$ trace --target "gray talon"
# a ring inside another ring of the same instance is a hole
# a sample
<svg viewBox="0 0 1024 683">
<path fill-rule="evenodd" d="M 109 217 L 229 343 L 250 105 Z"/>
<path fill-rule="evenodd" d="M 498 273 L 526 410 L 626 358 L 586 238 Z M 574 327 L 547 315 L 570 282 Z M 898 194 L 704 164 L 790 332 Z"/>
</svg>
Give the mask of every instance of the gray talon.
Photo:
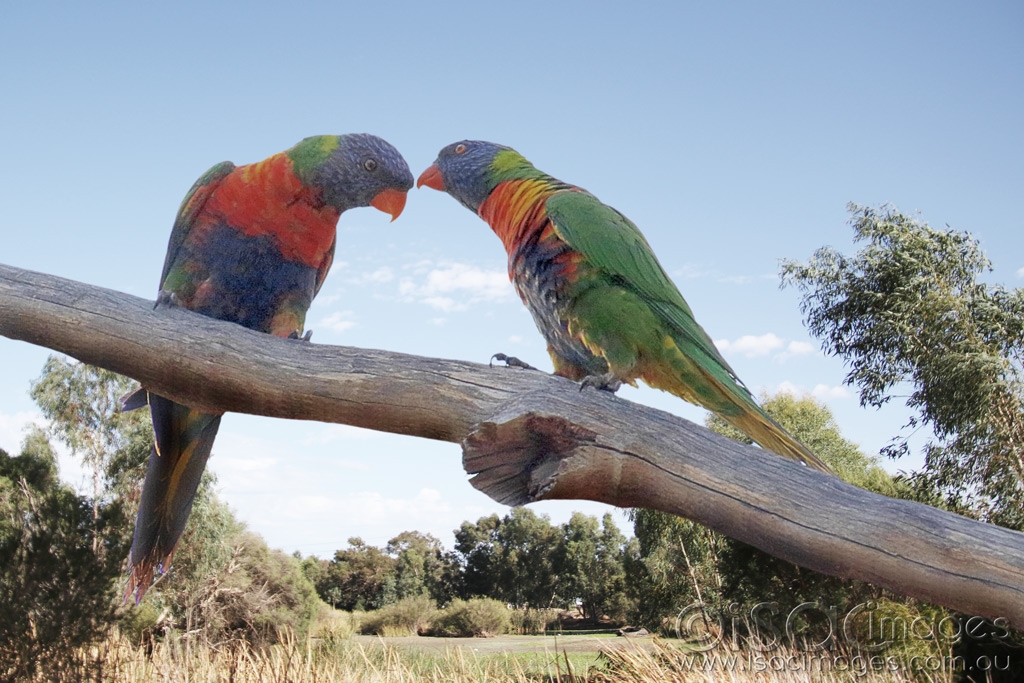
<svg viewBox="0 0 1024 683">
<path fill-rule="evenodd" d="M 580 382 L 580 392 L 586 387 L 591 387 L 599 390 L 606 391 L 614 394 L 622 385 L 622 381 L 617 378 L 614 374 L 609 372 L 601 375 L 589 375 Z"/>
<path fill-rule="evenodd" d="M 161 289 L 158 293 L 154 307 L 154 310 L 161 305 L 177 307 L 181 307 L 183 305 L 175 292 Z"/>
<path fill-rule="evenodd" d="M 289 334 L 288 338 L 291 339 L 300 340 L 305 342 L 309 342 L 311 338 L 312 334 L 312 330 L 307 330 L 304 335 L 300 336 L 300 330 L 296 330 Z"/>
<path fill-rule="evenodd" d="M 513 356 L 509 356 L 503 353 L 496 353 L 491 358 L 489 362 L 489 367 L 493 367 L 493 361 L 496 360 L 506 363 L 506 367 L 515 367 L 530 370 L 536 370 L 538 369 Z"/>
</svg>

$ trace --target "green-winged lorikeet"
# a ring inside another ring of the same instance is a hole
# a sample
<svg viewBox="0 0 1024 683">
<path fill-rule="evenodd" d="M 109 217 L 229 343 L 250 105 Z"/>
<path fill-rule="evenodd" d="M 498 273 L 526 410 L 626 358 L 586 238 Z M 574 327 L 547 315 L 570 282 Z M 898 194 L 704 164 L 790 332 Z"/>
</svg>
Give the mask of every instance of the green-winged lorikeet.
<svg viewBox="0 0 1024 683">
<path fill-rule="evenodd" d="M 510 279 L 546 340 L 556 375 L 615 390 L 623 381 L 635 385 L 637 378 L 714 412 L 768 450 L 827 472 L 830 468 L 763 412 L 694 317 L 691 309 L 659 263 L 641 232 L 631 221 L 584 190 L 543 173 L 513 149 L 488 142 L 467 140 L 446 146 L 418 179 L 418 185 L 445 191 L 488 223 L 506 247 Z"/>
</svg>

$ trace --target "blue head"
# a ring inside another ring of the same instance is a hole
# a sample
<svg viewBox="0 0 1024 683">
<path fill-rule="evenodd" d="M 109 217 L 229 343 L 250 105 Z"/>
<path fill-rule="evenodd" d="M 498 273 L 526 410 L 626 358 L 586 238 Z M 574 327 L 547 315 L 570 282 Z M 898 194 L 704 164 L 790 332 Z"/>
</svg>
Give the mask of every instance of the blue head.
<svg viewBox="0 0 1024 683">
<path fill-rule="evenodd" d="M 420 175 L 416 186 L 426 186 L 448 193 L 466 207 L 475 213 L 497 185 L 504 181 L 537 173 L 533 166 L 516 151 L 506 146 L 484 141 L 465 140 L 447 146 L 441 150 L 435 162 Z"/>
<path fill-rule="evenodd" d="M 325 202 L 343 211 L 355 207 L 372 206 L 392 215 L 396 219 L 404 207 L 406 194 L 413 185 L 413 177 L 408 165 L 397 149 L 381 138 L 368 134 L 349 134 L 337 136 L 316 136 L 305 139 L 287 152 L 293 162 L 296 175 L 305 183 L 320 187 Z"/>
</svg>

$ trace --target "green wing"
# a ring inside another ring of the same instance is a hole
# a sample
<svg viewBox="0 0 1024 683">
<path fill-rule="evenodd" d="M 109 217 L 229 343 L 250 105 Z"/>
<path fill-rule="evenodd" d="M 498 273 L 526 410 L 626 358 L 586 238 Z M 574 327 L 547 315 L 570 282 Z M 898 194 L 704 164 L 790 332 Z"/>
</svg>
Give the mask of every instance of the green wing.
<svg viewBox="0 0 1024 683">
<path fill-rule="evenodd" d="M 160 280 L 160 286 L 162 287 L 180 248 L 191 228 L 195 219 L 218 184 L 235 169 L 235 165 L 229 161 L 224 161 L 214 166 L 207 171 L 195 182 L 186 195 L 181 204 L 173 226 L 163 269 Z"/>
<path fill-rule="evenodd" d="M 734 383 L 742 385 L 736 374 L 720 354 L 707 334 L 695 320 L 692 311 L 662 267 L 639 229 L 627 218 L 588 193 L 580 191 L 566 191 L 554 195 L 546 201 L 547 214 L 558 233 L 571 248 L 583 254 L 588 263 L 616 283 L 637 293 L 675 333 L 673 337 L 684 353 L 709 370 L 717 367 Z"/>
</svg>

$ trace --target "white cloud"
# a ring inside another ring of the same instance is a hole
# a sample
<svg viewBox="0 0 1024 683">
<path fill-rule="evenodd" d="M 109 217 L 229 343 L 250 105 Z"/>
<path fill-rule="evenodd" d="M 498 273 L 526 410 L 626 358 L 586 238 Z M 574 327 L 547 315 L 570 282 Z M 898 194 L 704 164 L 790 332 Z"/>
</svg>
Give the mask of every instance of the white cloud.
<svg viewBox="0 0 1024 683">
<path fill-rule="evenodd" d="M 715 271 L 705 269 L 701 267 L 691 264 L 685 264 L 680 268 L 673 270 L 671 274 L 674 279 L 693 279 L 716 275 Z"/>
<path fill-rule="evenodd" d="M 1020 268 L 1016 272 L 1017 277 L 1021 277 L 1024 278 L 1024 267 Z"/>
<path fill-rule="evenodd" d="M 749 335 L 742 336 L 734 342 L 724 339 L 715 341 L 716 346 L 723 352 L 728 351 L 742 354 L 749 358 L 764 356 L 784 347 L 784 341 L 773 333 L 767 333 L 759 336 Z"/>
<path fill-rule="evenodd" d="M 771 273 L 758 276 L 746 275 L 733 275 L 721 276 L 717 278 L 717 282 L 739 285 L 745 285 L 760 281 L 769 280 L 775 280 L 777 276 Z"/>
<path fill-rule="evenodd" d="M 349 277 L 347 281 L 354 284 L 382 284 L 390 282 L 394 280 L 395 276 L 394 270 L 388 266 L 381 266 L 370 272 L 359 274 Z"/>
<path fill-rule="evenodd" d="M 466 308 L 466 304 L 457 302 L 452 297 L 429 296 L 422 299 L 422 303 L 445 312 L 451 312 L 455 310 L 462 310 Z"/>
<path fill-rule="evenodd" d="M 818 399 L 824 401 L 831 399 L 842 399 L 850 396 L 849 392 L 844 386 L 837 386 L 833 387 L 823 384 L 818 384 L 811 390 L 788 381 L 784 381 L 775 386 L 774 393 L 780 394 L 785 393 L 798 398 L 809 394 Z"/>
<path fill-rule="evenodd" d="M 807 342 L 790 341 L 786 348 L 787 348 L 787 353 L 791 355 L 803 355 L 813 353 L 815 349 L 811 343 Z"/>
<path fill-rule="evenodd" d="M 325 294 L 322 290 L 316 300 L 318 304 L 322 305 L 326 305 L 331 304 L 341 299 L 342 295 L 340 292 L 336 292 L 329 294 Z"/>
<path fill-rule="evenodd" d="M 338 311 L 330 314 L 319 321 L 319 326 L 324 327 L 338 333 L 342 333 L 356 326 L 356 322 L 347 319 L 353 315 L 352 311 L 347 310 L 345 311 Z"/>
<path fill-rule="evenodd" d="M 394 271 L 389 267 L 384 266 L 377 269 L 369 275 L 369 279 L 371 282 L 382 283 L 391 282 L 394 278 Z"/>
<path fill-rule="evenodd" d="M 817 384 L 811 392 L 816 398 L 823 400 L 831 398 L 846 398 L 850 396 L 849 392 L 845 387 L 841 386 L 830 387 L 824 384 Z"/>
<path fill-rule="evenodd" d="M 786 345 L 785 350 L 775 355 L 772 359 L 778 362 L 783 362 L 794 356 L 806 355 L 814 352 L 815 348 L 813 345 L 807 342 L 791 341 Z"/>
<path fill-rule="evenodd" d="M 788 342 L 773 333 L 767 333 L 759 336 L 751 335 L 743 336 L 734 341 L 726 339 L 715 340 L 716 347 L 723 353 L 742 354 L 749 358 L 762 357 L 770 355 L 775 362 L 783 362 L 791 357 L 810 354 L 814 352 L 815 348 L 811 343 L 792 340 Z"/>
<path fill-rule="evenodd" d="M 445 312 L 465 310 L 469 305 L 481 302 L 495 302 L 503 300 L 513 301 L 514 291 L 505 272 L 498 270 L 486 270 L 466 264 L 453 263 L 431 268 L 423 273 L 422 262 L 413 269 L 419 277 L 403 277 L 399 282 L 399 295 L 409 301 L 416 301 Z"/>
<path fill-rule="evenodd" d="M 788 381 L 783 381 L 775 387 L 774 393 L 779 394 L 788 394 L 796 397 L 801 396 L 806 393 L 806 390 L 800 388 L 796 385 Z"/>
</svg>

